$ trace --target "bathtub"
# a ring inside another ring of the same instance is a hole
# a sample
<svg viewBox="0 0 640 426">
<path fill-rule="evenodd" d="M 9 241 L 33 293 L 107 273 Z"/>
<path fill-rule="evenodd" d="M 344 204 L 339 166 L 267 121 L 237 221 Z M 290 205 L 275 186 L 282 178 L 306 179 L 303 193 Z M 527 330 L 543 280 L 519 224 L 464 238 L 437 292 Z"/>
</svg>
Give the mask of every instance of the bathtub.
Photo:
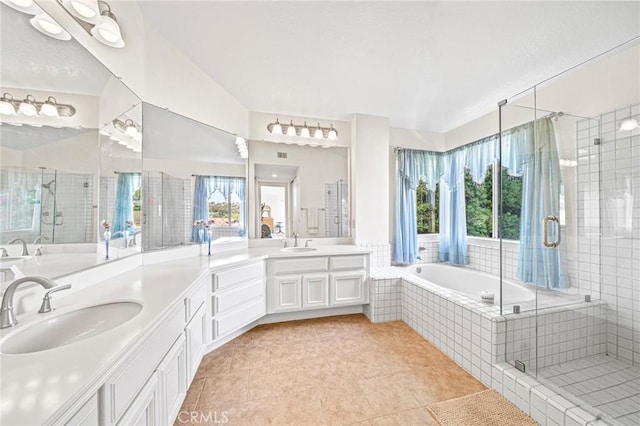
<svg viewBox="0 0 640 426">
<path fill-rule="evenodd" d="M 498 276 L 492 275 L 479 271 L 463 267 L 459 267 L 441 263 L 430 263 L 428 264 L 412 265 L 402 269 L 409 270 L 411 274 L 423 279 L 431 283 L 454 291 L 475 300 L 479 301 L 481 292 L 485 291 L 495 294 L 494 304 L 500 304 L 500 281 Z M 511 281 L 503 280 L 503 304 L 524 303 L 535 299 L 535 293 L 521 284 Z"/>
</svg>

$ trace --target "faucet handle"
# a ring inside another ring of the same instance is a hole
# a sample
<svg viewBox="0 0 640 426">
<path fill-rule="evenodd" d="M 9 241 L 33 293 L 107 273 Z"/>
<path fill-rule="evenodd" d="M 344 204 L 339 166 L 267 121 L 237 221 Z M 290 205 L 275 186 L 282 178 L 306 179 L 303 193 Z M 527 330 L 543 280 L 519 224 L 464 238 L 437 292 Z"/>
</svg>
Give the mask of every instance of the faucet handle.
<svg viewBox="0 0 640 426">
<path fill-rule="evenodd" d="M 46 313 L 51 312 L 56 309 L 54 305 L 51 298 L 51 294 L 60 291 L 65 290 L 71 288 L 71 284 L 61 286 L 57 286 L 47 291 L 44 296 L 42 304 L 38 313 Z"/>
<path fill-rule="evenodd" d="M 288 241 L 285 239 L 282 240 L 283 244 L 283 248 L 287 248 L 288 244 Z"/>
<path fill-rule="evenodd" d="M 309 247 L 309 242 L 313 241 L 310 239 L 309 239 L 305 241 L 305 246 L 303 247 Z"/>
<path fill-rule="evenodd" d="M 8 257 L 8 253 L 6 249 L 4 248 L 0 248 L 2 251 L 2 253 L 0 257 Z"/>
</svg>

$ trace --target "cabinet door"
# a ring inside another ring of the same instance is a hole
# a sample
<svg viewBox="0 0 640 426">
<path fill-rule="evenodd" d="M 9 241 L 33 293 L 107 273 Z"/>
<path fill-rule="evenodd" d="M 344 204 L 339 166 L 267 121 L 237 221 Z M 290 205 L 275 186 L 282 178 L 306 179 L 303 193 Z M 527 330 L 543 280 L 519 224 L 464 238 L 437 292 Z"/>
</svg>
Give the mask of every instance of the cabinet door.
<svg viewBox="0 0 640 426">
<path fill-rule="evenodd" d="M 302 278 L 302 308 L 304 309 L 325 308 L 329 306 L 329 278 L 328 274 L 317 273 L 319 274 L 305 274 Z"/>
<path fill-rule="evenodd" d="M 362 271 L 345 272 L 340 272 L 332 273 L 330 277 L 330 292 L 331 306 L 350 305 L 366 303 L 366 273 Z"/>
<path fill-rule="evenodd" d="M 186 376 L 187 372 L 186 352 L 184 335 L 181 335 L 170 350 L 157 368 L 158 384 L 160 404 L 160 413 L 159 424 L 172 424 L 178 414 L 186 394 L 187 382 Z"/>
<path fill-rule="evenodd" d="M 198 368 L 206 347 L 206 312 L 205 305 L 202 304 L 189 323 L 185 328 L 186 346 L 187 372 L 187 384 L 190 384 Z"/>
<path fill-rule="evenodd" d="M 76 411 L 68 421 L 64 423 L 65 426 L 86 425 L 99 425 L 98 406 L 98 401 L 97 394 L 94 394 L 80 409 Z"/>
<path fill-rule="evenodd" d="M 301 283 L 301 275 L 277 275 L 270 279 L 271 300 L 269 313 L 295 311 L 300 310 L 302 306 Z"/>
<path fill-rule="evenodd" d="M 129 407 L 118 423 L 118 425 L 129 426 L 148 426 L 160 424 L 158 410 L 159 406 L 158 401 L 158 386 L 157 375 L 153 374 Z"/>
</svg>

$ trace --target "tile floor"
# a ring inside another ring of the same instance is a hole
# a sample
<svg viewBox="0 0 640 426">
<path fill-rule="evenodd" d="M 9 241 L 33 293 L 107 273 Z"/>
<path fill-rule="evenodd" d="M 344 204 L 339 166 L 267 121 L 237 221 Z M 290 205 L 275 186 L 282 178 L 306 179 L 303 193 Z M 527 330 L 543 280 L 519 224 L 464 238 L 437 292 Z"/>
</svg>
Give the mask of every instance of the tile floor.
<svg viewBox="0 0 640 426">
<path fill-rule="evenodd" d="M 485 389 L 483 385 L 401 321 L 373 324 L 363 315 L 348 315 L 259 326 L 205 356 L 189 390 L 176 424 L 244 424 L 248 425 L 287 424 L 303 425 L 322 424 L 407 425 L 437 425 L 425 408 L 429 404 L 469 394 Z"/>
<path fill-rule="evenodd" d="M 599 413 L 606 419 L 613 419 L 616 424 L 635 426 L 640 424 L 640 366 L 605 355 L 598 355 L 567 362 L 542 369 L 537 373 L 541 382 L 546 384 L 565 395 L 576 396 L 571 402 L 582 406 L 590 412 Z"/>
</svg>

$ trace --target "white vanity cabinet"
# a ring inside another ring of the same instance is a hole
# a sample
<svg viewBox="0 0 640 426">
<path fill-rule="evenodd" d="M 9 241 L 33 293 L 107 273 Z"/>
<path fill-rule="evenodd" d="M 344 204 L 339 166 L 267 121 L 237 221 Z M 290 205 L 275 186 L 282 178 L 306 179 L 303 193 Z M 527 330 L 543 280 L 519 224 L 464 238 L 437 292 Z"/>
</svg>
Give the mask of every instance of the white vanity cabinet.
<svg viewBox="0 0 640 426">
<path fill-rule="evenodd" d="M 98 393 L 100 418 L 98 424 L 103 425 L 153 425 L 172 424 L 178 414 L 188 388 L 194 376 L 206 348 L 206 295 L 209 276 L 193 284 L 191 292 L 185 297 L 183 304 L 177 304 L 166 318 L 144 341 L 138 348 L 128 355 L 120 367 L 103 384 Z"/>
<path fill-rule="evenodd" d="M 212 277 L 210 298 L 211 324 L 211 340 L 214 341 L 225 337 L 260 318 L 265 315 L 265 281 L 264 264 L 261 260 L 252 263 L 221 269 L 214 272 Z"/>
<path fill-rule="evenodd" d="M 310 256 L 286 258 L 275 258 L 267 260 L 267 313 L 271 314 L 354 305 L 368 304 L 368 279 L 369 261 L 368 254 L 356 254 L 340 256 Z"/>
</svg>

